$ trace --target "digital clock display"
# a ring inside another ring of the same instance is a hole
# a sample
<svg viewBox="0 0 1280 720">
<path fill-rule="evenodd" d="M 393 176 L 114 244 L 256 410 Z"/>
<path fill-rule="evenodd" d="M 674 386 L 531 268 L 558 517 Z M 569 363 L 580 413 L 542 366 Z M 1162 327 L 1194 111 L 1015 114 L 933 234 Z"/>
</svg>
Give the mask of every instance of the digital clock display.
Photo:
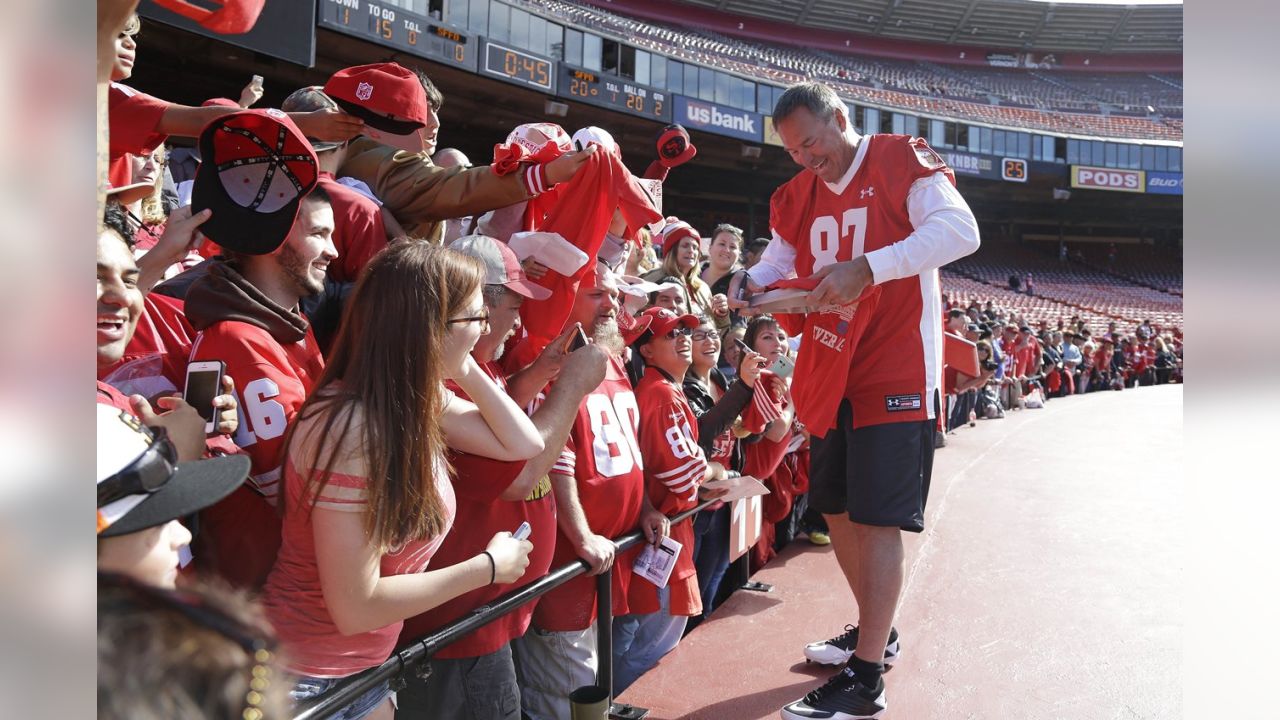
<svg viewBox="0 0 1280 720">
<path fill-rule="evenodd" d="M 512 48 L 486 41 L 485 59 L 482 70 L 487 74 L 547 92 L 554 92 L 554 82 L 553 65 L 552 61 Z"/>
<path fill-rule="evenodd" d="M 560 63 L 558 95 L 566 98 L 630 114 L 670 123 L 672 115 L 668 94 L 664 91 L 635 83 L 626 79 L 573 67 Z"/>
<path fill-rule="evenodd" d="M 394 6 L 357 0 L 320 0 L 318 25 L 417 56 L 475 72 L 478 65 L 475 38 L 453 29 L 441 26 L 427 17 Z"/>
</svg>

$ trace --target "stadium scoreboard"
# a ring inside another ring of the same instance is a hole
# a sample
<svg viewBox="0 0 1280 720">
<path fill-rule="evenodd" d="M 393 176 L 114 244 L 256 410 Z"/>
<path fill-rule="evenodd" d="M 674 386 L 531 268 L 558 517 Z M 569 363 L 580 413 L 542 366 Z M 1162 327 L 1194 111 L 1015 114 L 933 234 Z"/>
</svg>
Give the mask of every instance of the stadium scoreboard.
<svg viewBox="0 0 1280 720">
<path fill-rule="evenodd" d="M 554 93 L 554 62 L 530 53 L 486 40 L 485 45 L 484 60 L 480 69 L 485 74 L 548 93 Z"/>
<path fill-rule="evenodd" d="M 666 123 L 671 121 L 672 113 L 669 96 L 664 92 L 617 77 L 608 76 L 560 63 L 558 96 Z"/>
<path fill-rule="evenodd" d="M 441 25 L 427 17 L 393 6 L 359 0 L 320 0 L 318 25 L 371 41 L 378 44 L 448 65 L 476 72 L 478 66 L 477 37 Z"/>
</svg>

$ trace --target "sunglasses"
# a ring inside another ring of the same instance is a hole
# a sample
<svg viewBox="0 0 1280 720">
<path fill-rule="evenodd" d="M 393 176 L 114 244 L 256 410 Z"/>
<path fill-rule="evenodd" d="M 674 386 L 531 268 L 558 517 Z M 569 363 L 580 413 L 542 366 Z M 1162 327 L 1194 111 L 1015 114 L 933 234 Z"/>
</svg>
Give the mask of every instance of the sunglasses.
<svg viewBox="0 0 1280 720">
<path fill-rule="evenodd" d="M 146 451 L 128 466 L 97 485 L 97 507 L 101 508 L 111 503 L 133 495 L 155 493 L 173 477 L 177 458 L 177 450 L 169 439 L 164 427 L 150 428 L 154 440 Z"/>
<path fill-rule="evenodd" d="M 662 336 L 669 340 L 674 340 L 678 337 L 682 336 L 687 337 L 691 336 L 692 332 L 690 328 L 682 326 L 678 326 Z"/>
</svg>

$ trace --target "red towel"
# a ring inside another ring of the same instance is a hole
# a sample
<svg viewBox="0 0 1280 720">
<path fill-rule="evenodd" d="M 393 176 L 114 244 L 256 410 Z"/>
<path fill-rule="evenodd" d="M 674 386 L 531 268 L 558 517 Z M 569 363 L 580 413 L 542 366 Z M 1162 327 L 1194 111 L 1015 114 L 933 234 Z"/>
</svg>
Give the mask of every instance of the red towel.
<svg viewBox="0 0 1280 720">
<path fill-rule="evenodd" d="M 521 361 L 532 361 L 545 346 L 561 332 L 572 310 L 581 277 L 595 269 L 595 259 L 612 220 L 614 209 L 619 207 L 629 227 L 639 227 L 660 219 L 660 214 L 651 206 L 646 195 L 618 157 L 612 153 L 597 151 L 590 156 L 571 181 L 557 186 L 558 200 L 539 225 L 538 230 L 557 233 L 586 253 L 589 259 L 583 267 L 568 277 L 550 270 L 538 283 L 552 291 L 551 297 L 543 301 L 526 300 L 521 307 L 521 317 L 528 338 L 515 349 L 522 355 L 519 359 L 513 358 L 515 367 L 522 367 Z"/>
</svg>

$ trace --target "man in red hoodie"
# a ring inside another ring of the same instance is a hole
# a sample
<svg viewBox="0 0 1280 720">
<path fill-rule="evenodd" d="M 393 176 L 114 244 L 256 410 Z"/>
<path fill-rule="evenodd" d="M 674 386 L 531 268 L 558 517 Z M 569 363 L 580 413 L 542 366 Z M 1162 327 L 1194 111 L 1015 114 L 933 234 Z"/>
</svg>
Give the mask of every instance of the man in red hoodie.
<svg viewBox="0 0 1280 720">
<path fill-rule="evenodd" d="M 307 319 L 298 310 L 300 299 L 322 291 L 328 266 L 338 256 L 332 240 L 334 221 L 328 195 L 318 186 L 302 199 L 293 227 L 278 249 L 260 256 L 230 251 L 223 241 L 224 256 L 207 261 L 209 272 L 192 284 L 186 296 L 186 314 L 197 334 L 191 353 L 191 361 L 222 361 L 238 390 L 241 412 L 239 429 L 233 440 L 253 459 L 250 480 L 224 500 L 201 514 L 202 531 L 195 554 L 203 569 L 211 569 L 237 586 L 259 588 L 273 565 L 280 542 L 280 520 L 275 511 L 287 429 L 325 366 Z"/>
</svg>

